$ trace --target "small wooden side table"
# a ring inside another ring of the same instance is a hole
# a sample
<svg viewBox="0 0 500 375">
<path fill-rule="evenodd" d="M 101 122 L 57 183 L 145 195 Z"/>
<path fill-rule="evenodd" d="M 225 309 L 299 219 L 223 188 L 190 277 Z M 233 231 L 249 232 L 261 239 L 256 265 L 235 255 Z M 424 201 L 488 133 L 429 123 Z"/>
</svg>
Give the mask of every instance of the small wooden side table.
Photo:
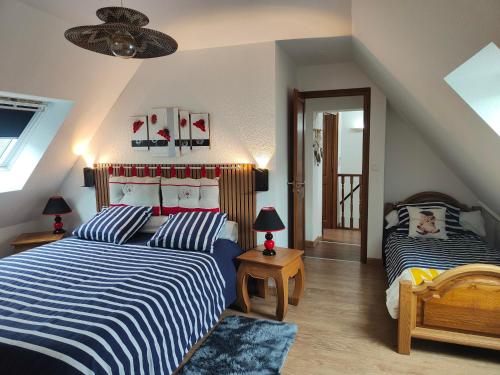
<svg viewBox="0 0 500 375">
<path fill-rule="evenodd" d="M 238 302 L 243 312 L 247 313 L 250 312 L 250 300 L 248 292 L 248 280 L 249 276 L 254 278 L 267 280 L 269 278 L 273 278 L 276 283 L 278 304 L 277 302 L 276 316 L 279 321 L 283 320 L 286 315 L 289 301 L 288 290 L 288 284 L 289 278 L 295 277 L 295 287 L 289 302 L 293 305 L 298 305 L 299 301 L 304 291 L 304 265 L 302 259 L 304 251 L 295 249 L 280 248 L 276 248 L 276 256 L 264 256 L 261 250 L 257 249 L 250 250 L 236 258 L 240 261 L 237 277 L 237 286 Z"/>
<path fill-rule="evenodd" d="M 54 234 L 51 232 L 38 232 L 36 233 L 28 233 L 22 234 L 17 237 L 15 241 L 10 244 L 14 247 L 14 254 L 16 254 L 29 249 L 46 244 L 60 240 L 65 236 L 65 233 L 58 234 Z"/>
</svg>

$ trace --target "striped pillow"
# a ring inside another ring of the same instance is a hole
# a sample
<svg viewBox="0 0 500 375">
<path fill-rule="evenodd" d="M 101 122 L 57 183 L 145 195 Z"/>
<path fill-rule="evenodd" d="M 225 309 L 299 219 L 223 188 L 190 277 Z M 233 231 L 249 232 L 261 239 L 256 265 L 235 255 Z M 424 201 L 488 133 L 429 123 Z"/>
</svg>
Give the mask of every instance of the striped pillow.
<svg viewBox="0 0 500 375">
<path fill-rule="evenodd" d="M 187 212 L 169 216 L 168 221 L 159 228 L 159 229 L 148 242 L 148 246 L 185 250 L 202 251 L 212 253 L 214 242 L 218 239 L 219 235 L 227 220 L 227 214 L 223 213 L 203 212 Z"/>
<path fill-rule="evenodd" d="M 74 230 L 72 234 L 83 239 L 119 244 L 123 244 L 131 237 L 148 221 L 151 216 L 153 211 L 152 207 L 136 206 L 117 206 L 104 209 L 87 222 Z"/>
<path fill-rule="evenodd" d="M 399 225 L 396 232 L 407 234 L 409 233 L 409 213 L 406 207 L 418 207 L 424 209 L 442 208 L 446 208 L 446 217 L 445 215 L 446 229 L 447 233 L 452 235 L 455 234 L 459 234 L 465 232 L 459 221 L 460 217 L 460 209 L 452 205 L 447 204 L 442 202 L 427 202 L 425 203 L 405 204 L 397 206 L 397 211 L 399 219 Z"/>
</svg>

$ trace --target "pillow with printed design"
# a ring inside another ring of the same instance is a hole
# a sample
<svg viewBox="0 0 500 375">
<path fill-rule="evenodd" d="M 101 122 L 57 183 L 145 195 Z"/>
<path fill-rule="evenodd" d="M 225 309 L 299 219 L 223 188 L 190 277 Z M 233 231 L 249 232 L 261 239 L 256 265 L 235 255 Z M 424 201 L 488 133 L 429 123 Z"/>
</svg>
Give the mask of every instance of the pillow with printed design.
<svg viewBox="0 0 500 375">
<path fill-rule="evenodd" d="M 153 212 L 153 216 L 160 216 L 160 177 L 136 177 L 110 176 L 109 181 L 110 207 L 119 206 L 147 206 L 152 207 Z"/>
<path fill-rule="evenodd" d="M 409 215 L 409 237 L 418 238 L 448 239 L 446 228 L 446 207 L 436 208 L 407 207 Z"/>
<path fill-rule="evenodd" d="M 460 224 L 460 209 L 452 205 L 442 202 L 424 202 L 426 203 L 404 204 L 397 205 L 397 211 L 399 220 L 399 224 L 396 230 L 397 232 L 407 234 L 409 233 L 409 225 L 410 219 L 408 207 L 416 207 L 422 209 L 431 209 L 445 208 L 445 218 L 446 230 L 448 235 L 459 234 L 464 232 L 464 228 Z"/>
</svg>

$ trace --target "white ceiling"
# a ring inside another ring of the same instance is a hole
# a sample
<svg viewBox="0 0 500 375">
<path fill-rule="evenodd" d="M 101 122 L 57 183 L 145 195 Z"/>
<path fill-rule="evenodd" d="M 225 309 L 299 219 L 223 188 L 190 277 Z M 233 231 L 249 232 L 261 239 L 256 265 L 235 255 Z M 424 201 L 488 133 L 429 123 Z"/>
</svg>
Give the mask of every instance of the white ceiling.
<svg viewBox="0 0 500 375">
<path fill-rule="evenodd" d="M 296 39 L 285 40 L 276 42 L 292 59 L 298 66 L 331 64 L 352 61 L 352 36 L 339 36 L 337 37 L 318 38 Z"/>
<path fill-rule="evenodd" d="M 167 33 L 179 42 L 179 50 L 204 48 L 300 38 L 342 36 L 351 35 L 351 0 L 272 0 L 174 0 L 125 0 L 124 6 L 139 10 L 147 15 L 151 21 L 148 27 L 155 28 Z M 96 9 L 107 6 L 120 6 L 120 0 L 19 0 L 25 3 L 64 20 L 75 26 L 83 24 L 96 24 L 100 22 L 95 15 Z"/>
</svg>

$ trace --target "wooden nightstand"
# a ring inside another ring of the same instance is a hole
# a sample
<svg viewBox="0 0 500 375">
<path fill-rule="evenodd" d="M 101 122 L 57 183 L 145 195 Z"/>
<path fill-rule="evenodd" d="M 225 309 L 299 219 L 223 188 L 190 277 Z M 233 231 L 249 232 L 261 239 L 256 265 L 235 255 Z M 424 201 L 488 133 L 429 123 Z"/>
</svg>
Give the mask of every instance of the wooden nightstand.
<svg viewBox="0 0 500 375">
<path fill-rule="evenodd" d="M 46 244 L 60 240 L 64 237 L 66 233 L 56 234 L 51 233 L 53 232 L 39 232 L 37 233 L 28 233 L 22 234 L 17 237 L 15 241 L 10 244 L 14 247 L 14 254 L 16 254 L 29 249 Z"/>
<path fill-rule="evenodd" d="M 237 283 L 238 302 L 243 312 L 247 313 L 250 312 L 250 301 L 248 291 L 248 280 L 249 276 L 254 278 L 267 280 L 269 278 L 273 278 L 276 282 L 278 305 L 277 303 L 276 315 L 278 320 L 283 320 L 287 312 L 288 306 L 288 279 L 295 276 L 295 287 L 290 302 L 293 305 L 298 305 L 300 299 L 303 294 L 304 288 L 304 265 L 302 259 L 304 251 L 300 250 L 283 248 L 276 248 L 276 256 L 264 256 L 261 250 L 257 249 L 250 250 L 236 258 L 240 261 L 237 277 L 238 285 Z"/>
</svg>

